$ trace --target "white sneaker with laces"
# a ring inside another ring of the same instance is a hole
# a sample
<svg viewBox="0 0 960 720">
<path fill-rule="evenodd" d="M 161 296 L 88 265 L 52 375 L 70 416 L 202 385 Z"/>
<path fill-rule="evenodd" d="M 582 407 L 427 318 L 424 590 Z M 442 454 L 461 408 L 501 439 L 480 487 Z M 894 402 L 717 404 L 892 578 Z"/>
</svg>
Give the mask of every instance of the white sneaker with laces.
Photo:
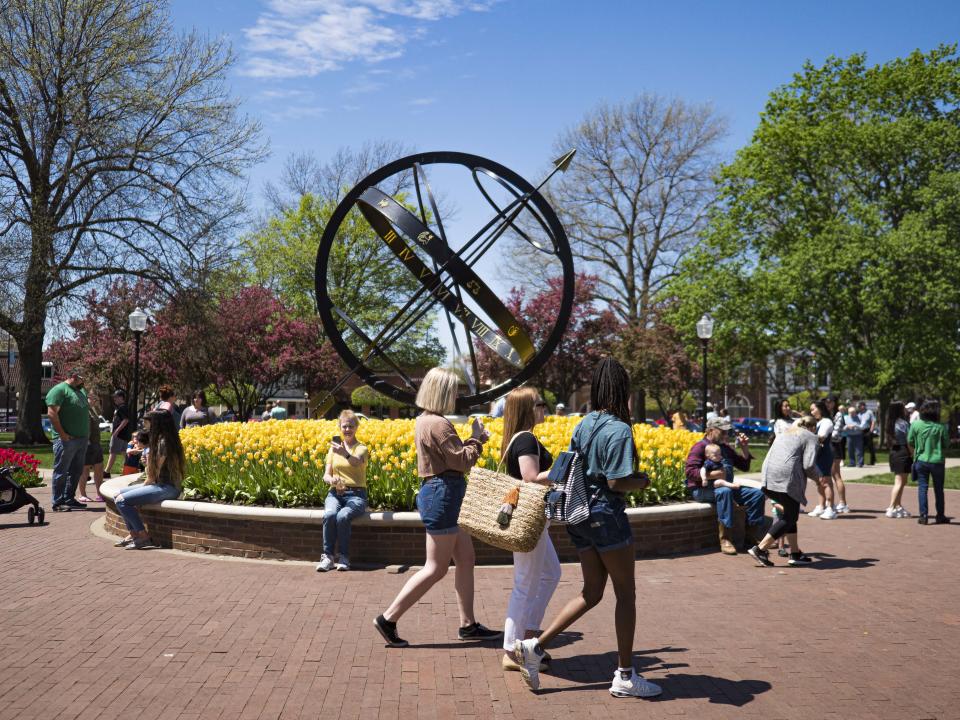
<svg viewBox="0 0 960 720">
<path fill-rule="evenodd" d="M 899 509 L 892 507 L 888 507 L 885 512 L 886 518 L 897 518 L 901 517 L 899 513 Z"/>
<path fill-rule="evenodd" d="M 625 671 L 617 670 L 610 688 L 610 694 L 615 697 L 640 697 L 645 698 L 656 697 L 662 693 L 660 686 L 646 680 L 632 668 L 629 674 Z"/>
<path fill-rule="evenodd" d="M 837 511 L 832 507 L 826 507 L 819 517 L 822 520 L 829 520 L 836 519 L 838 515 Z"/>
<path fill-rule="evenodd" d="M 539 678 L 539 672 L 542 655 L 536 652 L 537 638 L 523 640 L 515 639 L 514 648 L 515 656 L 520 659 L 520 671 L 526 684 L 533 690 L 538 690 L 540 685 Z"/>
<path fill-rule="evenodd" d="M 822 515 L 824 511 L 823 506 L 817 505 L 813 510 L 807 513 L 809 517 L 818 517 Z"/>
<path fill-rule="evenodd" d="M 911 513 L 901 506 L 899 506 L 895 509 L 897 514 L 896 517 L 901 518 L 907 518 L 911 517 Z"/>
<path fill-rule="evenodd" d="M 335 565 L 333 559 L 329 556 L 325 554 L 322 554 L 320 562 L 317 564 L 316 569 L 317 572 L 325 572 L 329 571 L 333 569 Z"/>
<path fill-rule="evenodd" d="M 341 555 L 338 560 L 335 564 L 335 569 L 338 571 L 350 571 L 350 563 L 349 558 L 345 557 Z"/>
<path fill-rule="evenodd" d="M 836 513 L 845 514 L 850 513 L 850 509 L 848 505 L 844 503 L 840 503 L 835 506 Z"/>
</svg>

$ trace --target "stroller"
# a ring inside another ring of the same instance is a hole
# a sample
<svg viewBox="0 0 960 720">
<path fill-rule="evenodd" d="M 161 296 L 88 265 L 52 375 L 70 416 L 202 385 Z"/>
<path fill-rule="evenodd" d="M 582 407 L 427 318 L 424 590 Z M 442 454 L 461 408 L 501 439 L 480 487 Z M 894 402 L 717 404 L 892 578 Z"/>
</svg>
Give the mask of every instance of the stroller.
<svg viewBox="0 0 960 720">
<path fill-rule="evenodd" d="M 12 513 L 25 505 L 32 505 L 28 509 L 27 516 L 28 522 L 31 526 L 36 522 L 43 526 L 45 513 L 39 502 L 13 479 L 13 468 L 4 465 L 0 470 L 0 514 Z"/>
</svg>

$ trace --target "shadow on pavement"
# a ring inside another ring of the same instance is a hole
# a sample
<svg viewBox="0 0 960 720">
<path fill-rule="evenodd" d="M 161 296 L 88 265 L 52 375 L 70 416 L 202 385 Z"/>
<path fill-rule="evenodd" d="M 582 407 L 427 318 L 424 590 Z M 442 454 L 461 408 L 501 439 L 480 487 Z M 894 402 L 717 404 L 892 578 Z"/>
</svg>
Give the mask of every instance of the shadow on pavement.
<svg viewBox="0 0 960 720">
<path fill-rule="evenodd" d="M 710 703 L 741 707 L 753 701 L 756 696 L 772 689 L 772 684 L 762 680 L 730 680 L 725 678 L 701 674 L 677 674 L 671 673 L 661 678 L 651 678 L 662 687 L 664 692 L 659 699 L 666 700 L 677 698 L 707 698 Z"/>
<path fill-rule="evenodd" d="M 851 559 L 839 558 L 828 553 L 811 552 L 813 553 L 806 553 L 817 561 L 806 566 L 807 568 L 817 570 L 830 570 L 848 568 L 868 568 L 873 566 L 880 561 L 876 558 L 867 558 Z"/>
<path fill-rule="evenodd" d="M 557 692 L 584 690 L 593 690 L 609 686 L 618 662 L 616 651 L 578 656 L 567 658 L 554 658 L 549 671 L 543 674 L 579 683 L 573 687 L 545 689 L 540 692 L 546 694 Z M 682 667 L 689 667 L 688 663 L 669 663 L 660 658 L 659 654 L 685 652 L 686 648 L 665 647 L 651 650 L 635 651 L 633 659 L 638 672 L 646 673 Z"/>
</svg>

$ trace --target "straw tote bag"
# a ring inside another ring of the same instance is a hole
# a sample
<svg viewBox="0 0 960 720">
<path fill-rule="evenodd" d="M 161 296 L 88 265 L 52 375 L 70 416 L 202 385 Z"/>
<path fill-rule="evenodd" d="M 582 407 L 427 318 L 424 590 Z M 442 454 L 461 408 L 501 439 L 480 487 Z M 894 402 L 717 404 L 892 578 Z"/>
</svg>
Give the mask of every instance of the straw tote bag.
<svg viewBox="0 0 960 720">
<path fill-rule="evenodd" d="M 524 482 L 501 472 L 507 453 L 496 471 L 475 467 L 470 472 L 466 491 L 459 514 L 458 525 L 472 536 L 489 545 L 512 552 L 530 552 L 535 548 L 546 524 L 544 501 L 545 487 L 536 483 Z M 498 515 L 506 494 L 514 488 L 519 488 L 519 499 L 508 526 L 502 529 L 498 523 Z M 507 452 L 513 442 L 521 433 L 516 433 L 508 445 Z"/>
</svg>

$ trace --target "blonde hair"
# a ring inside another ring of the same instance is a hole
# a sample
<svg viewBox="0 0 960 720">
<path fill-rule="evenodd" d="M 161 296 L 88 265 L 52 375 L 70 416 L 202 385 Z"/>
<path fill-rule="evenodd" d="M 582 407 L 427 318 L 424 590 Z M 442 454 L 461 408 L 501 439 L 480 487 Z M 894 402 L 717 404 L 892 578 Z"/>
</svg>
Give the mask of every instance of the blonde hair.
<svg viewBox="0 0 960 720">
<path fill-rule="evenodd" d="M 504 406 L 503 419 L 503 433 L 501 445 L 501 459 L 505 455 L 508 445 L 515 434 L 520 431 L 532 430 L 535 423 L 535 404 L 540 395 L 534 387 L 522 387 L 513 390 L 507 395 Z"/>
<path fill-rule="evenodd" d="M 359 426 L 359 420 L 357 416 L 352 409 L 344 409 L 340 414 L 338 418 L 338 427 L 341 427 L 343 422 L 346 420 L 351 420 L 355 426 Z"/>
<path fill-rule="evenodd" d="M 434 367 L 427 372 L 416 395 L 415 402 L 416 406 L 426 411 L 440 415 L 451 414 L 455 408 L 459 377 L 451 371 L 440 367 Z"/>
<path fill-rule="evenodd" d="M 720 445 L 713 443 L 709 443 L 711 444 L 706 445 L 704 449 L 705 454 L 710 453 L 720 452 L 721 450 Z"/>
<path fill-rule="evenodd" d="M 796 425 L 797 431 L 801 428 L 814 432 L 816 431 L 817 421 L 812 415 L 807 414 L 803 416 L 797 421 Z"/>
</svg>

